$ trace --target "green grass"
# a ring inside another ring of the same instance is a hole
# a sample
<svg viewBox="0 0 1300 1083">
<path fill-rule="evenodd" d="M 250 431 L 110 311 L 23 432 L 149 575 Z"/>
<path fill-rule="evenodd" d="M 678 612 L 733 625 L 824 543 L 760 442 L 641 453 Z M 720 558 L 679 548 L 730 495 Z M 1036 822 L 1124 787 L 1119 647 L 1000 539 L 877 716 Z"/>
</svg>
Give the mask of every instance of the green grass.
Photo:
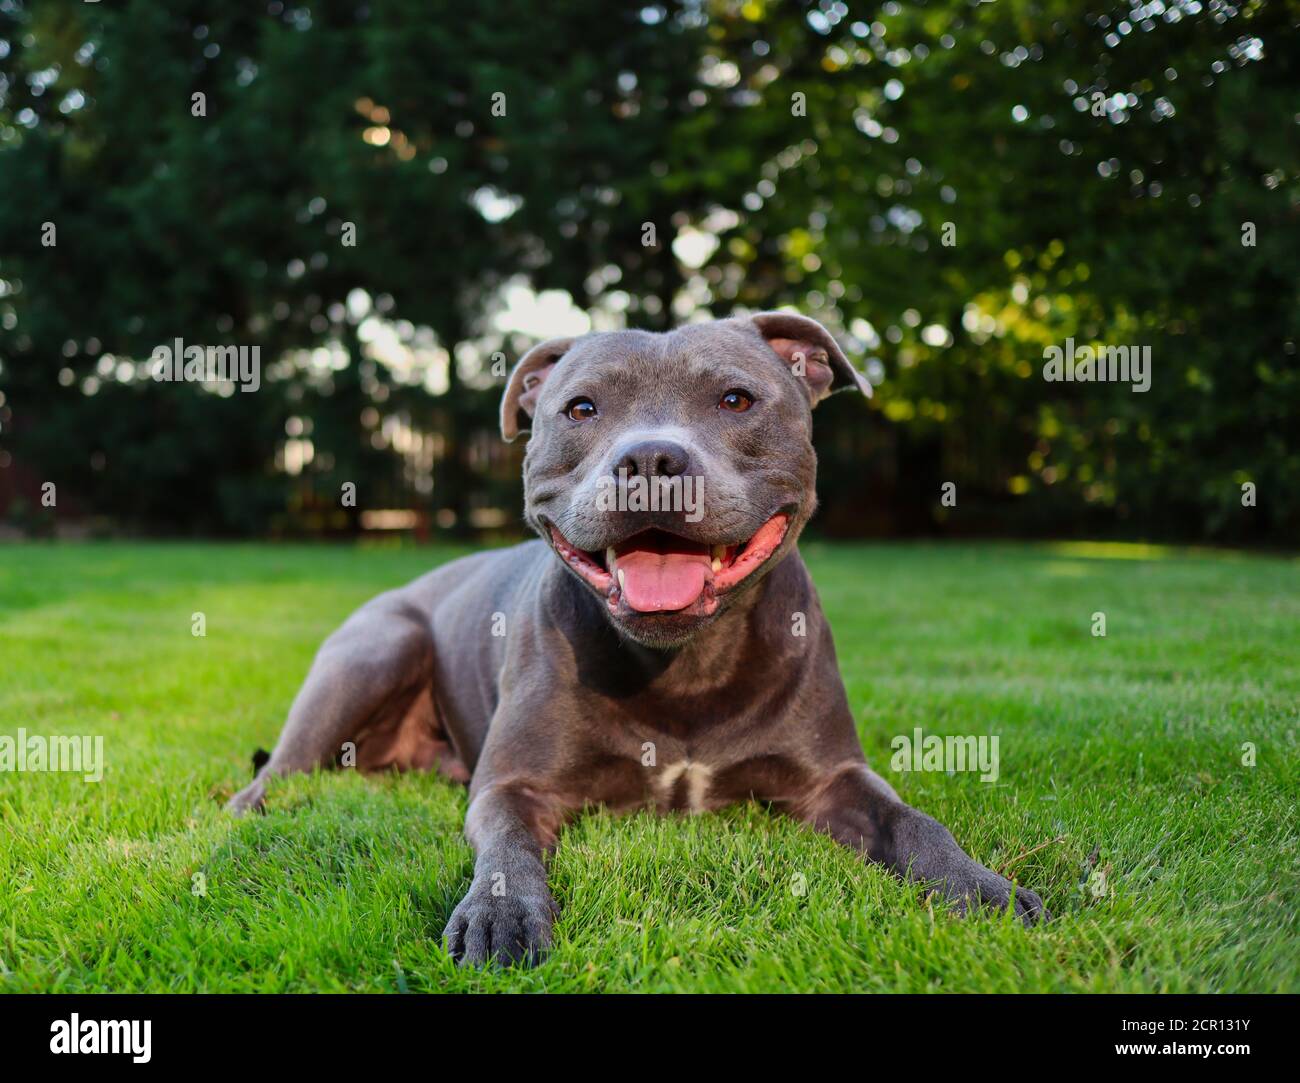
<svg viewBox="0 0 1300 1083">
<path fill-rule="evenodd" d="M 1040 890 L 1056 920 L 1032 932 L 997 918 L 962 921 L 928 906 L 922 894 L 797 825 L 748 806 L 701 817 L 587 816 L 565 832 L 550 871 L 561 913 L 554 954 L 536 971 L 457 971 L 440 948 L 441 927 L 470 878 L 471 854 L 460 835 L 464 791 L 434 776 L 362 777 L 346 772 L 297 779 L 274 788 L 268 815 L 237 822 L 220 813 L 221 802 L 248 777 L 252 748 L 271 745 L 318 643 L 359 603 L 453 555 L 448 550 L 118 544 L 0 547 L 0 733 L 103 734 L 108 769 L 99 785 L 58 774 L 0 773 L 0 989 L 81 991 L 540 990 L 579 991 L 1300 991 L 1297 927 L 1297 706 L 1300 702 L 1300 561 L 1110 546 L 807 546 L 806 551 L 837 638 L 840 662 L 868 757 L 906 799 L 943 820 L 972 855 Z M 1000 734 L 1001 778 L 889 771 L 891 737 L 919 727 L 936 734 Z M 1108 636 L 1091 636 L 1093 612 L 1106 612 Z M 206 613 L 207 637 L 191 636 L 193 612 Z M 1241 745 L 1255 743 L 1259 763 L 1243 767 Z"/>
</svg>

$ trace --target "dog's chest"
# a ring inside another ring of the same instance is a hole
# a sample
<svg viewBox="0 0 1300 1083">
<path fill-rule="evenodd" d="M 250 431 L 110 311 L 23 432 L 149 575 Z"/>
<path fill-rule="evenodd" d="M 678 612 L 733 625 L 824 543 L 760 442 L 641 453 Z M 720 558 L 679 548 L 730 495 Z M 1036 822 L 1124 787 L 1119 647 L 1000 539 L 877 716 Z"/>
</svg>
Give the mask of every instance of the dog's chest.
<svg viewBox="0 0 1300 1083">
<path fill-rule="evenodd" d="M 699 812 L 728 802 L 711 803 L 714 793 L 714 768 L 704 762 L 684 758 L 650 768 L 647 778 L 650 790 L 650 802 L 661 811 L 680 811 Z"/>
<path fill-rule="evenodd" d="M 791 760 L 773 754 L 740 758 L 677 746 L 658 747 L 646 742 L 639 757 L 608 758 L 596 769 L 583 772 L 587 785 L 579 803 L 600 803 L 617 812 L 646 807 L 661 812 L 693 813 L 718 809 L 751 799 L 781 801 L 806 786 L 806 773 Z"/>
</svg>

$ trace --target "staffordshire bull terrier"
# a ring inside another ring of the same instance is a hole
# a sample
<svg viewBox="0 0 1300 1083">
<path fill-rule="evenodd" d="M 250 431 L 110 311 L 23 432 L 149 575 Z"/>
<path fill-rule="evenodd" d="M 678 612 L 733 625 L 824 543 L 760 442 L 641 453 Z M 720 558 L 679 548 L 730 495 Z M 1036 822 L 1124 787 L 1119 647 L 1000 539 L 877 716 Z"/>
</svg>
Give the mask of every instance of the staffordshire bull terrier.
<svg viewBox="0 0 1300 1083">
<path fill-rule="evenodd" d="M 477 856 L 472 883 L 444 929 L 447 948 L 461 963 L 536 961 L 550 944 L 557 907 L 548 888 L 544 860 L 565 822 L 587 807 L 703 811 L 754 798 L 798 819 L 906 878 L 935 887 L 962 913 L 974 906 L 1011 908 L 1027 925 L 1046 916 L 1040 898 L 972 860 L 938 821 L 910 807 L 866 764 L 837 666 L 832 636 L 796 543 L 816 504 L 812 409 L 833 391 L 870 388 L 822 325 L 798 314 L 766 313 L 682 327 L 669 333 L 623 331 L 544 341 L 518 361 L 503 396 L 500 426 L 506 441 L 531 430 L 524 463 L 525 520 L 541 539 L 457 560 L 364 605 L 323 643 L 270 758 L 228 806 L 238 812 L 261 807 L 269 777 L 336 764 L 347 742 L 360 769 L 436 770 L 470 787 L 465 832 Z M 633 478 L 671 499 L 619 500 Z M 693 516 L 670 497 L 685 478 L 698 499 Z"/>
</svg>

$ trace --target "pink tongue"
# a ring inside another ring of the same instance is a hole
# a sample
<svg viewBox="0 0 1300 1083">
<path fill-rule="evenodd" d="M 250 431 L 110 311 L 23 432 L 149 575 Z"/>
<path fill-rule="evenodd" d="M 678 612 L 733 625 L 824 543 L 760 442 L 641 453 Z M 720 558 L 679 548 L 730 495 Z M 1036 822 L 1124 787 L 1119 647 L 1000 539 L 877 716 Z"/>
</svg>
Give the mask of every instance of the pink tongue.
<svg viewBox="0 0 1300 1083">
<path fill-rule="evenodd" d="M 660 551 L 655 548 L 636 548 L 616 554 L 616 566 L 622 577 L 622 595 L 632 609 L 641 612 L 673 611 L 687 608 L 702 594 L 710 563 L 707 551 L 691 552 Z"/>
</svg>

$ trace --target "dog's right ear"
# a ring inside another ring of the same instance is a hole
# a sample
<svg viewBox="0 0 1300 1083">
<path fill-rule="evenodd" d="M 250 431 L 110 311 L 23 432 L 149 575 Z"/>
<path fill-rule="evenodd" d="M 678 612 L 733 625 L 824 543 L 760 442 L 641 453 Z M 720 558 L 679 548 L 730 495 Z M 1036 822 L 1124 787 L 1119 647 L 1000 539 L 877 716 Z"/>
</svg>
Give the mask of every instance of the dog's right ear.
<svg viewBox="0 0 1300 1083">
<path fill-rule="evenodd" d="M 517 364 L 509 378 L 501 404 L 501 433 L 506 442 L 513 441 L 521 432 L 529 430 L 543 383 L 555 365 L 574 342 L 574 338 L 557 338 L 543 342 L 529 350 Z"/>
</svg>

